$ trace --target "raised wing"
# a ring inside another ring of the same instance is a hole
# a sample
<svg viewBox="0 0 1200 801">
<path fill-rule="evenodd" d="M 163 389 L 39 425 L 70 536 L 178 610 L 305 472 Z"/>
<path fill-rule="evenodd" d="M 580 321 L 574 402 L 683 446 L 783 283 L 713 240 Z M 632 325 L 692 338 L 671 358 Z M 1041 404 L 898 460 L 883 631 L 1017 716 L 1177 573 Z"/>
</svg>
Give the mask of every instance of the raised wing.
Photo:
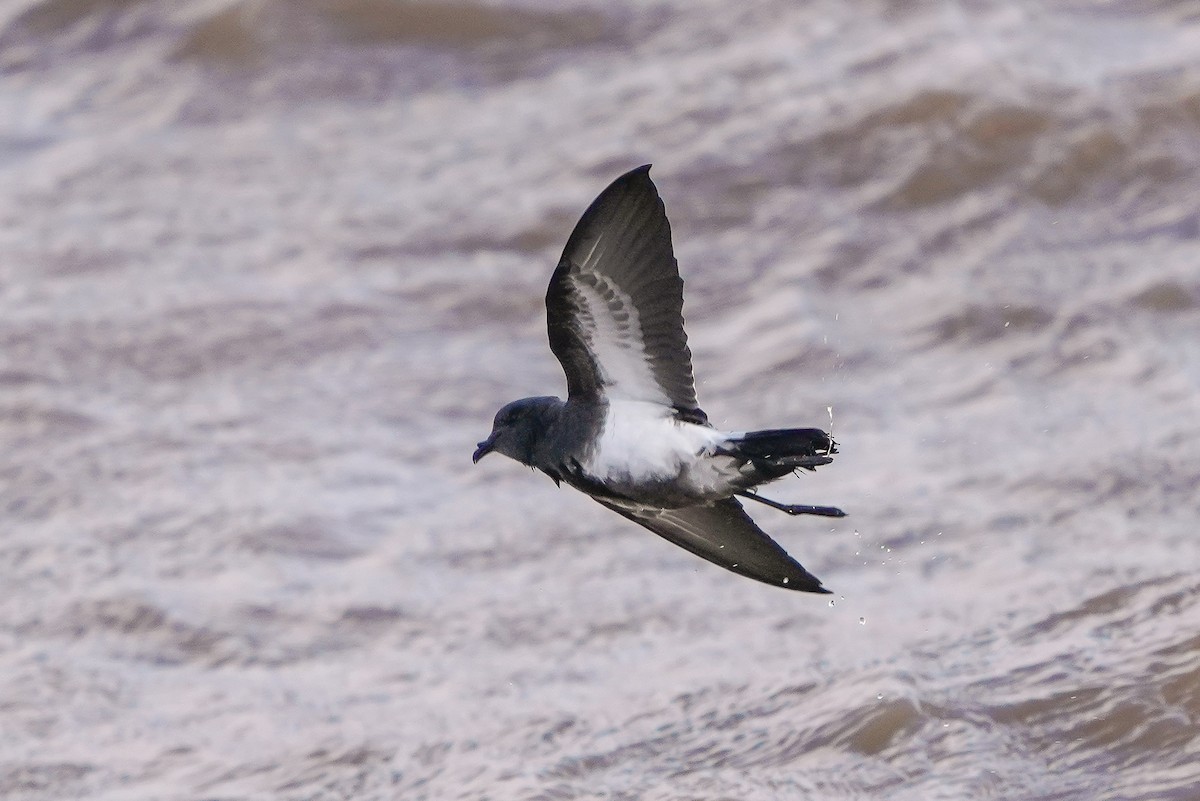
<svg viewBox="0 0 1200 801">
<path fill-rule="evenodd" d="M 608 397 L 652 402 L 672 407 L 699 422 L 707 421 L 697 405 L 691 359 L 682 320 L 682 283 L 672 249 L 670 225 L 646 164 L 621 176 L 600 194 L 576 224 L 546 294 L 550 347 L 564 368 L 570 398 L 586 400 Z"/>
<path fill-rule="evenodd" d="M 754 523 L 736 499 L 730 498 L 709 505 L 648 511 L 633 511 L 598 498 L 598 502 L 670 541 L 715 564 L 747 577 L 787 589 L 817 593 L 829 593 L 820 581 L 789 555 Z"/>
</svg>

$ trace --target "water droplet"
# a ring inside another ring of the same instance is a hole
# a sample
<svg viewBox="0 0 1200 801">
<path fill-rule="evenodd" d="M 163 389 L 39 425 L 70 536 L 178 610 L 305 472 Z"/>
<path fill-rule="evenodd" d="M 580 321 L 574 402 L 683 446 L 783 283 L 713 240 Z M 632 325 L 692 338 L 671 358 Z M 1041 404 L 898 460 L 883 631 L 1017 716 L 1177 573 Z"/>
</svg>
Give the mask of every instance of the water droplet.
<svg viewBox="0 0 1200 801">
<path fill-rule="evenodd" d="M 835 606 L 835 601 L 831 599 L 828 603 L 829 607 L 831 607 L 831 608 Z"/>
<path fill-rule="evenodd" d="M 866 621 L 865 622 L 865 617 L 860 617 L 859 620 L 859 624 L 861 625 L 865 625 Z"/>
<path fill-rule="evenodd" d="M 883 700 L 884 696 L 883 693 L 877 693 L 876 697 L 878 701 L 879 700 Z"/>
</svg>

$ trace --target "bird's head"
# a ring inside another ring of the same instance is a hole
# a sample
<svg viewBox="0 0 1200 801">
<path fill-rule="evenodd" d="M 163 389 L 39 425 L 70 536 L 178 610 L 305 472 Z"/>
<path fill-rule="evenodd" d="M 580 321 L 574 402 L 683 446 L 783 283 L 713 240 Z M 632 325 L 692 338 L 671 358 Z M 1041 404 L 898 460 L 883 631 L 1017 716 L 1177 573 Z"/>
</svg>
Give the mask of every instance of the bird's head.
<svg viewBox="0 0 1200 801">
<path fill-rule="evenodd" d="M 561 405 L 560 399 L 549 397 L 535 397 L 514 401 L 501 408 L 495 416 L 491 434 L 479 444 L 473 455 L 473 462 L 477 462 L 490 452 L 498 452 L 526 465 L 532 465 L 534 447 L 549 421 L 550 411 Z"/>
</svg>

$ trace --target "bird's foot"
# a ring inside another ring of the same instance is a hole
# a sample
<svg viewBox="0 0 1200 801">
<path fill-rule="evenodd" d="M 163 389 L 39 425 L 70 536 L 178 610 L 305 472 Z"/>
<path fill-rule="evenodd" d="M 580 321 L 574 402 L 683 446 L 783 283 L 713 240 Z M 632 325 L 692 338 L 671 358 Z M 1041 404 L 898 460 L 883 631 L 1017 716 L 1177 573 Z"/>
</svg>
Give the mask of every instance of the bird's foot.
<svg viewBox="0 0 1200 801">
<path fill-rule="evenodd" d="M 790 504 L 781 504 L 778 509 L 790 515 L 811 515 L 838 518 L 845 517 L 846 513 L 838 507 L 825 506 Z"/>
<path fill-rule="evenodd" d="M 797 504 L 784 504 L 761 496 L 756 493 L 748 492 L 738 492 L 737 495 L 763 504 L 793 516 L 806 515 L 812 515 L 836 518 L 845 517 L 846 513 L 838 507 Z"/>
</svg>

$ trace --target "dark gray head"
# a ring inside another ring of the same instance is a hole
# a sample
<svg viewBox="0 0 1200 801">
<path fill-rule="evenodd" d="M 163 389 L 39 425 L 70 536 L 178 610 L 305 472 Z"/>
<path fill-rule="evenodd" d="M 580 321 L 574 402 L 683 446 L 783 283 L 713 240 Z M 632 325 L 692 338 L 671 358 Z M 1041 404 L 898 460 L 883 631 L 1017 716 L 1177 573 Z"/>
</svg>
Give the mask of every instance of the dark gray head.
<svg viewBox="0 0 1200 801">
<path fill-rule="evenodd" d="M 562 405 L 562 401 L 557 398 L 544 396 L 520 399 L 507 404 L 498 411 L 495 417 L 491 434 L 478 447 L 473 456 L 473 462 L 477 463 L 483 456 L 495 451 L 524 464 L 532 466 L 534 448 Z"/>
</svg>

